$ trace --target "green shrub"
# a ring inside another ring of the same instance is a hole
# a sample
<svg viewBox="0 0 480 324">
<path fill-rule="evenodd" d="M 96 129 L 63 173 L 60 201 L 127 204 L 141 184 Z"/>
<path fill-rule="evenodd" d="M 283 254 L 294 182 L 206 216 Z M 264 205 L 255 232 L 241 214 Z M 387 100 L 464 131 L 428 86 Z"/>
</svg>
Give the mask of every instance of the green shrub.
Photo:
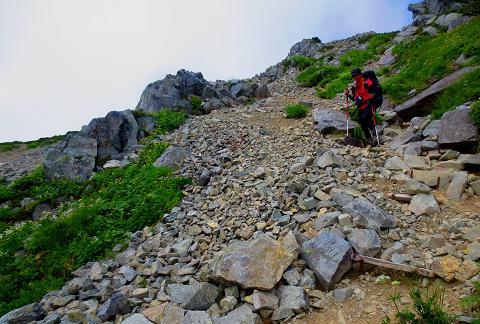
<svg viewBox="0 0 480 324">
<path fill-rule="evenodd" d="M 298 103 L 300 104 L 290 104 L 285 107 L 285 112 L 287 116 L 287 118 L 303 118 L 307 116 L 309 109 L 309 107 L 303 104 Z"/>
<path fill-rule="evenodd" d="M 170 168 L 155 168 L 152 164 L 164 151 L 168 147 L 167 143 L 149 143 L 141 153 L 138 161 L 122 169 L 111 169 L 97 174 L 91 179 L 84 183 L 46 181 L 41 170 L 37 170 L 31 174 L 15 181 L 9 185 L 0 184 L 0 196 L 11 201 L 18 201 L 27 196 L 49 200 L 59 196 L 78 196 L 76 200 L 57 209 L 58 218 L 46 218 L 36 223 L 28 222 L 0 238 L 0 316 L 13 309 L 38 300 L 48 291 L 59 289 L 70 276 L 72 271 L 87 262 L 96 260 L 111 255 L 111 250 L 115 245 L 125 242 L 127 232 L 134 232 L 158 221 L 182 199 L 182 187 L 190 183 L 189 179 L 173 176 Z M 185 118 L 185 114 L 169 111 L 163 111 L 156 116 L 162 133 L 178 126 Z"/>
<path fill-rule="evenodd" d="M 475 125 L 479 128 L 480 128 L 480 101 L 478 101 L 471 106 L 471 110 L 470 114 L 473 121 Z"/>
<path fill-rule="evenodd" d="M 152 115 L 156 118 L 157 128 L 157 133 L 164 133 L 172 131 L 177 128 L 184 123 L 187 117 L 186 113 L 182 111 L 177 111 L 169 109 L 163 109 L 156 113 Z"/>
<path fill-rule="evenodd" d="M 461 306 L 469 312 L 474 316 L 475 316 L 476 320 L 474 323 L 480 323 L 480 281 L 476 281 L 475 283 L 474 281 L 474 289 L 473 293 L 469 296 L 466 297 L 461 300 Z"/>
<path fill-rule="evenodd" d="M 15 150 L 21 147 L 21 145 L 25 144 L 27 149 L 31 149 L 41 147 L 43 147 L 55 144 L 59 141 L 63 139 L 66 135 L 55 135 L 57 136 L 47 137 L 41 138 L 36 140 L 24 142 L 16 141 L 12 142 L 0 143 L 0 152 L 5 152 Z"/>
<path fill-rule="evenodd" d="M 21 144 L 21 142 L 8 142 L 4 143 L 0 143 L 0 152 L 7 152 L 15 150 L 19 148 Z"/>
<path fill-rule="evenodd" d="M 420 91 L 426 88 L 433 82 L 445 76 L 453 71 L 453 63 L 462 53 L 469 57 L 477 55 L 475 59 L 469 63 L 474 64 L 479 64 L 478 54 L 480 51 L 480 18 L 475 18 L 471 22 L 459 27 L 451 32 L 440 34 L 436 36 L 418 36 L 414 41 L 401 43 L 395 46 L 393 52 L 398 59 L 393 68 L 400 69 L 400 73 L 393 76 L 383 82 L 383 88 L 386 94 L 391 98 L 394 103 L 400 103 L 407 99 L 409 91 L 413 89 Z"/>
<path fill-rule="evenodd" d="M 480 0 L 473 0 L 475 1 L 470 1 L 463 6 L 460 11 L 462 13 L 465 15 L 472 16 L 479 16 L 480 14 Z"/>
<path fill-rule="evenodd" d="M 300 70 L 304 70 L 309 67 L 313 65 L 316 61 L 315 59 L 299 55 L 295 55 L 288 58 L 284 60 L 283 65 L 284 63 L 284 70 L 286 70 L 291 66 L 298 68 Z"/>
<path fill-rule="evenodd" d="M 201 97 L 193 95 L 192 94 L 189 98 L 189 100 L 192 106 L 193 110 L 193 112 L 197 112 L 201 111 L 201 108 L 203 100 Z"/>
<path fill-rule="evenodd" d="M 473 100 L 477 100 L 480 96 L 480 68 L 475 71 L 467 74 L 454 84 L 445 90 L 441 94 L 432 105 L 432 117 L 439 120 L 445 112 L 449 111 L 466 102 Z"/>
</svg>

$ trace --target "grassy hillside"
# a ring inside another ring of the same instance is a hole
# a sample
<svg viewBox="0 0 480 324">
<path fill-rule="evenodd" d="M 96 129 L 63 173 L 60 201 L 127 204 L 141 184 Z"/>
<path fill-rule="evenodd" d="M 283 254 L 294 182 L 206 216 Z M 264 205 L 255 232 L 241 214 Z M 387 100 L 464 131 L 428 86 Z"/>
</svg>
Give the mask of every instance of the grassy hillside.
<svg viewBox="0 0 480 324">
<path fill-rule="evenodd" d="M 138 161 L 122 169 L 112 169 L 96 174 L 91 180 L 84 182 L 76 182 L 63 180 L 47 181 L 41 169 L 9 185 L 0 185 L 0 204 L 15 205 L 25 197 L 33 198 L 37 201 L 64 201 L 57 210 L 58 218 L 46 218 L 38 222 L 26 221 L 16 225 L 0 235 L 0 316 L 13 309 L 38 300 L 48 291 L 58 289 L 69 278 L 72 271 L 89 261 L 107 257 L 114 246 L 126 241 L 126 233 L 139 230 L 160 220 L 162 216 L 178 203 L 182 197 L 182 188 L 189 183 L 189 179 L 173 176 L 170 168 L 154 168 L 152 164 L 168 146 L 168 144 L 150 142 L 142 152 Z M 159 132 L 164 132 L 178 127 L 185 119 L 185 114 L 171 111 L 164 111 L 156 117 L 160 123 Z M 3 222 L 25 219 L 26 212 L 17 214 L 18 218 L 9 219 L 8 213 L 2 214 Z"/>
<path fill-rule="evenodd" d="M 52 145 L 63 139 L 66 135 L 56 135 L 56 136 L 41 138 L 37 140 L 30 141 L 24 142 L 17 141 L 0 143 L 0 152 L 6 152 L 14 150 L 24 146 L 28 149 L 31 149 L 39 147 L 43 147 L 47 146 Z"/>
</svg>

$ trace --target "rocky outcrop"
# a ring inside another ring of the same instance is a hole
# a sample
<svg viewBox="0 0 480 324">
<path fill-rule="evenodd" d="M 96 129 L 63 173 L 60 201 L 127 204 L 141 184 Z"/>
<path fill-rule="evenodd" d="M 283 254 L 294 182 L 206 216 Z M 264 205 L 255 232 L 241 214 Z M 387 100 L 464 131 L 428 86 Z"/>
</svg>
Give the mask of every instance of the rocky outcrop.
<svg viewBox="0 0 480 324">
<path fill-rule="evenodd" d="M 439 135 L 438 141 L 441 147 L 446 148 L 450 148 L 462 151 L 466 151 L 471 150 L 480 139 L 480 137 L 478 129 L 470 117 L 470 108 L 467 106 L 460 106 L 453 110 L 445 113 L 442 117 L 440 122 Z"/>
<path fill-rule="evenodd" d="M 313 119 L 316 124 L 316 128 L 320 133 L 325 134 L 339 132 L 346 132 L 347 126 L 347 118 L 344 112 L 327 109 L 318 108 L 313 111 Z M 360 125 L 354 121 L 350 119 L 348 127 L 350 132 L 353 132 L 354 129 Z"/>
<path fill-rule="evenodd" d="M 49 150 L 43 164 L 46 177 L 51 179 L 58 178 L 86 181 L 93 173 L 95 167 L 95 163 L 97 155 L 97 144 L 96 140 L 79 134 L 68 135 L 65 140 L 61 142 Z"/>
<path fill-rule="evenodd" d="M 83 136 L 91 138 L 95 140 L 97 144 L 97 160 L 115 159 L 119 158 L 122 153 L 126 153 L 133 149 L 138 143 L 137 139 L 139 127 L 133 113 L 129 109 L 124 111 L 113 111 L 108 113 L 105 117 L 93 119 L 88 125 L 83 127 L 81 133 Z"/>
<path fill-rule="evenodd" d="M 293 45 L 289 52 L 288 57 L 298 55 L 309 57 L 315 57 L 315 54 L 319 51 L 325 46 L 320 40 L 316 39 L 304 39 L 294 45 Z"/>
<path fill-rule="evenodd" d="M 469 67 L 464 68 L 460 69 L 445 77 L 417 95 L 403 103 L 395 107 L 394 110 L 400 118 L 411 118 L 417 116 L 424 115 L 429 108 L 433 100 L 444 90 L 453 84 L 466 74 L 475 70 L 475 68 Z"/>
</svg>

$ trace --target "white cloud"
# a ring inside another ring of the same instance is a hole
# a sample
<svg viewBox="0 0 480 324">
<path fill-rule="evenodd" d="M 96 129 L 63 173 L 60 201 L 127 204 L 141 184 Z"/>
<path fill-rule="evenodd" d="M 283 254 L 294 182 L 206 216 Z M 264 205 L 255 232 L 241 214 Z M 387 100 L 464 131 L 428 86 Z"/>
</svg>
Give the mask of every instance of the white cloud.
<svg viewBox="0 0 480 324">
<path fill-rule="evenodd" d="M 133 108 L 137 103 L 143 89 L 147 83 L 163 78 L 166 73 L 174 73 L 181 68 L 202 72 L 208 80 L 250 77 L 284 58 L 292 44 L 304 38 L 315 36 L 327 41 L 370 30 L 385 31 L 397 29 L 409 22 L 410 16 L 406 10 L 407 0 L 364 0 L 361 5 L 355 0 L 336 1 L 316 0 L 185 0 L 176 1 L 156 0 L 0 0 L 0 141 L 33 139 L 78 129 L 92 118 L 105 115 L 109 110 Z"/>
</svg>

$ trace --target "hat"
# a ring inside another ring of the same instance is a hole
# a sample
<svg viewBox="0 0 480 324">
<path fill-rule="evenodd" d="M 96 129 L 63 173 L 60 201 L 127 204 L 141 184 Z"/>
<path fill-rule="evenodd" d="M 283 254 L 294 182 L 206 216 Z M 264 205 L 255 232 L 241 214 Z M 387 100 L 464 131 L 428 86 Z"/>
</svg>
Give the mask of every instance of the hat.
<svg viewBox="0 0 480 324">
<path fill-rule="evenodd" d="M 354 77 L 360 74 L 361 74 L 361 70 L 358 68 L 356 68 L 352 70 L 351 73 L 352 77 Z"/>
</svg>

